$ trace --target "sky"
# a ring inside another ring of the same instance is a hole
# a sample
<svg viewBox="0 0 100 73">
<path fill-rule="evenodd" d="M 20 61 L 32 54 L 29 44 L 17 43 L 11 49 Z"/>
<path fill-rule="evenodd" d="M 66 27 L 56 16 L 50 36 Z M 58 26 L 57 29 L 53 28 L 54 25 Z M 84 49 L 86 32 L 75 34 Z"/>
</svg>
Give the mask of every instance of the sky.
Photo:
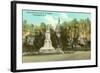
<svg viewBox="0 0 100 73">
<path fill-rule="evenodd" d="M 58 18 L 60 18 L 60 23 L 65 22 L 63 21 L 68 21 L 66 22 L 73 20 L 75 17 L 77 20 L 89 18 L 90 19 L 91 18 L 91 14 L 89 13 L 75 12 L 60 12 L 54 11 L 56 12 L 52 11 L 42 11 L 28 10 L 23 10 L 22 13 L 23 21 L 26 20 L 27 20 L 28 25 L 29 24 L 33 24 L 38 25 L 42 22 L 46 23 L 47 24 L 52 24 L 50 25 L 55 26 L 58 22 Z"/>
</svg>

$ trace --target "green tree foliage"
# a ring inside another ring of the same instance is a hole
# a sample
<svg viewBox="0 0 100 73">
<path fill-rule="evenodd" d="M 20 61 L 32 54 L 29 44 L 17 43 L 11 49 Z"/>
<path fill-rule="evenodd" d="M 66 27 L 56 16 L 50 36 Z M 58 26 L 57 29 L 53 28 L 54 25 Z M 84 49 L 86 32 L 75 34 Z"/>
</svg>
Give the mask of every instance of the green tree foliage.
<svg viewBox="0 0 100 73">
<path fill-rule="evenodd" d="M 86 47 L 90 48 L 91 44 L 90 46 L 91 42 L 91 35 L 90 37 L 91 33 L 91 22 L 89 18 L 85 19 L 81 19 L 81 20 L 74 19 L 68 22 L 66 22 L 66 21 L 61 24 L 60 25 L 60 29 L 61 31 L 59 32 L 61 36 L 59 37 L 61 38 L 57 38 L 56 32 L 55 31 L 51 25 L 49 26 L 50 28 L 51 39 L 53 47 L 57 48 L 57 40 L 59 39 L 61 43 L 61 48 L 64 50 L 74 50 L 78 48 Z M 39 51 L 40 48 L 44 45 L 45 35 L 47 24 L 42 22 L 38 25 L 32 24 L 33 25 L 34 25 L 33 29 L 35 30 L 31 33 L 33 34 L 34 32 L 34 35 L 32 35 L 34 38 L 34 42 L 33 42 L 34 44 L 32 46 L 28 45 L 27 41 L 27 37 L 29 36 L 31 28 L 32 28 L 31 24 L 28 24 L 26 19 L 24 22 L 23 20 L 23 27 L 22 25 L 23 31 L 23 41 L 24 39 L 23 46 L 23 50 L 26 51 L 32 51 L 30 52 L 35 51 Z"/>
</svg>

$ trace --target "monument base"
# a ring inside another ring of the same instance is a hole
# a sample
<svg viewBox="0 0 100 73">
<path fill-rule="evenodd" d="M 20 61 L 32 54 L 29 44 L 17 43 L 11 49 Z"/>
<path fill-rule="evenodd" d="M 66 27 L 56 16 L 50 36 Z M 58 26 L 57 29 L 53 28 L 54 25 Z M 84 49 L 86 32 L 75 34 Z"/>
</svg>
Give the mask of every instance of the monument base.
<svg viewBox="0 0 100 73">
<path fill-rule="evenodd" d="M 48 47 L 41 47 L 39 51 L 39 53 L 56 53 L 56 52 L 55 48 L 51 47 L 47 48 Z"/>
</svg>

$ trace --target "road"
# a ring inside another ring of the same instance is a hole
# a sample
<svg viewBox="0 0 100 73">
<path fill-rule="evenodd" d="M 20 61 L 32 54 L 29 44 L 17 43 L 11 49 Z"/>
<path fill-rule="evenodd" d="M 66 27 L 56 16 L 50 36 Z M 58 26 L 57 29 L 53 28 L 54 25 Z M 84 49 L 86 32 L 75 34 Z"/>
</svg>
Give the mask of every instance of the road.
<svg viewBox="0 0 100 73">
<path fill-rule="evenodd" d="M 39 55 L 27 56 L 23 56 L 22 60 L 24 64 L 25 63 L 34 62 L 39 62 L 52 61 L 57 61 L 70 60 L 83 60 L 90 59 L 91 58 L 91 54 L 90 51 L 79 51 L 72 53 L 60 54 L 46 55 Z"/>
</svg>

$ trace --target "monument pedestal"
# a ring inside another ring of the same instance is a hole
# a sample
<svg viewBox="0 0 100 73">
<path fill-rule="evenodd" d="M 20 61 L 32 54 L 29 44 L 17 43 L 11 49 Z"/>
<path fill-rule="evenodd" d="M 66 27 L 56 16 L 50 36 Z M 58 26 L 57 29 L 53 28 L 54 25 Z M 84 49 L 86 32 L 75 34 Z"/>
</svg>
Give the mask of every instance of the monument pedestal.
<svg viewBox="0 0 100 73">
<path fill-rule="evenodd" d="M 38 52 L 43 53 L 56 53 L 56 51 L 53 47 L 49 48 L 45 47 L 41 47 L 40 51 Z"/>
<path fill-rule="evenodd" d="M 45 40 L 44 46 L 40 48 L 39 52 L 42 53 L 56 53 L 56 52 L 55 48 L 50 44 L 52 44 L 50 40 Z"/>
</svg>

